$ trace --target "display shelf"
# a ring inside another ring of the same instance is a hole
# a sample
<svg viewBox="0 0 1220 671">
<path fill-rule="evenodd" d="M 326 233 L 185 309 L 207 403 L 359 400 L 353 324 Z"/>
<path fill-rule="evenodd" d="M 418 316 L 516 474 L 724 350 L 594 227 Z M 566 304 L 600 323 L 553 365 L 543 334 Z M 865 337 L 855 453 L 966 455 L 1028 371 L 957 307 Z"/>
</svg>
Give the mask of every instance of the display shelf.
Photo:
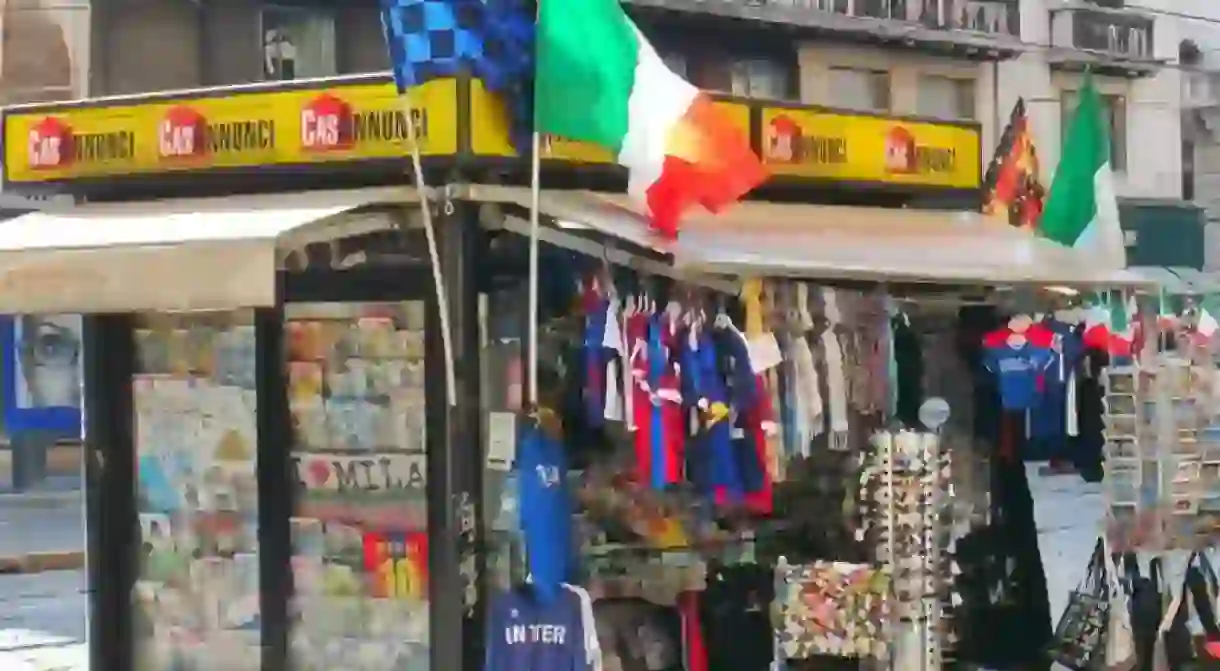
<svg viewBox="0 0 1220 671">
<path fill-rule="evenodd" d="M 328 669 L 358 661 L 360 669 L 371 663 L 396 668 L 424 662 L 428 655 L 428 591 L 427 462 L 424 427 L 424 318 L 422 302 L 291 304 L 286 310 L 288 399 L 295 433 L 290 460 L 296 465 L 298 494 L 295 515 L 291 520 L 294 584 L 292 643 L 300 671 Z"/>
</svg>

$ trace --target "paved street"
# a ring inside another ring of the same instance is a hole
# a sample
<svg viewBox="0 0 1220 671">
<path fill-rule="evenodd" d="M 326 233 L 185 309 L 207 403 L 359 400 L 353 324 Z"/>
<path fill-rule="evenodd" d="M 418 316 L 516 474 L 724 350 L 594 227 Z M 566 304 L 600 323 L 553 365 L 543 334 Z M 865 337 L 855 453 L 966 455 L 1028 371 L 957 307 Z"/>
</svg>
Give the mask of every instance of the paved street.
<svg viewBox="0 0 1220 671">
<path fill-rule="evenodd" d="M 19 501 L 20 495 L 0 496 L 0 557 L 20 554 L 82 550 L 85 542 L 82 504 L 79 496 L 63 496 L 41 500 L 34 500 L 30 497 Z"/>
<path fill-rule="evenodd" d="M 85 571 L 63 571 L 26 575 L 0 576 L 0 669 L 7 671 L 84 671 L 87 667 L 87 653 L 85 647 L 87 600 Z"/>
<path fill-rule="evenodd" d="M 85 644 L 87 599 L 85 571 L 77 570 L 20 575 L 0 575 L 0 668 L 4 671 L 83 671 L 88 668 Z M 0 495 L 0 557 L 31 553 L 49 553 L 82 550 L 85 544 L 82 504 L 80 494 L 61 493 L 57 495 Z"/>
</svg>

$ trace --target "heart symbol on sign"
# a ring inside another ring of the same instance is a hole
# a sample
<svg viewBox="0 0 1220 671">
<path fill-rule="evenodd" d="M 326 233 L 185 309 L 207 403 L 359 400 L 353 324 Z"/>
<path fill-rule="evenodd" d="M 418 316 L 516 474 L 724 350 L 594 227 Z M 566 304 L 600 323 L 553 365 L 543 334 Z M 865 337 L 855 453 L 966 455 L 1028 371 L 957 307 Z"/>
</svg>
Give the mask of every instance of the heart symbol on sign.
<svg viewBox="0 0 1220 671">
<path fill-rule="evenodd" d="M 327 463 L 321 460 L 315 460 L 310 464 L 309 469 L 310 473 L 316 484 L 320 486 L 326 484 L 330 477 L 331 469 Z"/>
</svg>

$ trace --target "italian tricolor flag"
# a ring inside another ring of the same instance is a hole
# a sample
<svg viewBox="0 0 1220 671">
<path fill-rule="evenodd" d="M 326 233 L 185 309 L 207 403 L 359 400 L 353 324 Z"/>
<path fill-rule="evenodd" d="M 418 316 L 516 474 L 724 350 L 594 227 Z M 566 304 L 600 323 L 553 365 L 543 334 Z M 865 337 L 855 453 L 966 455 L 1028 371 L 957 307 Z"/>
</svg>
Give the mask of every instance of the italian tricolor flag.
<svg viewBox="0 0 1220 671">
<path fill-rule="evenodd" d="M 1126 267 L 1126 257 L 1113 182 L 1107 131 L 1100 100 L 1090 74 L 1086 73 L 1075 112 L 1067 126 L 1061 158 L 1053 179 L 1038 230 L 1039 235 L 1066 246 L 1090 250 L 1096 263 L 1111 268 Z"/>
<path fill-rule="evenodd" d="M 1197 335 L 1203 344 L 1209 343 L 1214 335 L 1220 330 L 1220 301 L 1217 296 L 1212 295 L 1205 298 L 1199 308 L 1196 330 Z"/>
<path fill-rule="evenodd" d="M 1107 295 L 1088 297 L 1086 301 L 1084 340 L 1086 346 L 1106 351 L 1112 355 L 1129 356 L 1133 353 L 1136 338 L 1135 317 L 1137 310 L 1134 296 L 1125 296 L 1120 292 L 1114 292 Z"/>
<path fill-rule="evenodd" d="M 766 179 L 766 171 L 751 148 L 747 132 L 715 106 L 707 95 L 669 69 L 616 0 L 542 0 L 539 4 L 535 93 L 535 130 L 563 137 L 595 143 L 611 150 L 629 173 L 628 191 L 648 213 L 655 228 L 670 237 L 677 235 L 679 219 L 687 208 L 697 204 L 713 212 L 735 202 Z"/>
</svg>

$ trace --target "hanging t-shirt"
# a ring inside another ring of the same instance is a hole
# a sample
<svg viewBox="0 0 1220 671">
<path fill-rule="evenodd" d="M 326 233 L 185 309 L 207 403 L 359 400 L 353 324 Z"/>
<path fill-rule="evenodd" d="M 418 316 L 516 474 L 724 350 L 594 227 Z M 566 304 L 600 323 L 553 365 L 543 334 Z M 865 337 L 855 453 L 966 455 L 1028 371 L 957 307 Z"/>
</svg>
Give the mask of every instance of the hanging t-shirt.
<svg viewBox="0 0 1220 671">
<path fill-rule="evenodd" d="M 1066 435 L 1067 383 L 1080 363 L 1084 348 L 1082 337 L 1070 325 L 1055 321 L 1046 322 L 1046 327 L 1056 334 L 1052 347 L 1053 360 L 1044 377 L 1044 390 L 1038 402 L 1033 406 L 1030 418 L 1030 435 L 1034 438 L 1058 438 Z"/>
<path fill-rule="evenodd" d="M 570 528 L 572 507 L 566 485 L 567 469 L 562 444 L 528 422 L 523 427 L 518 446 L 516 466 L 519 492 L 520 527 L 524 537 L 529 570 L 533 578 L 534 590 L 541 600 L 552 600 L 562 592 L 561 586 L 568 578 L 573 549 Z"/>
<path fill-rule="evenodd" d="M 605 418 L 606 386 L 608 381 L 605 376 L 607 362 L 612 352 L 604 346 L 606 334 L 609 301 L 602 297 L 594 290 L 590 289 L 585 295 L 585 326 L 582 347 L 584 370 L 583 398 L 587 421 L 591 427 L 601 426 Z"/>
<path fill-rule="evenodd" d="M 987 347 L 985 351 L 985 363 L 987 370 L 997 375 L 1002 405 L 1007 410 L 1025 410 L 1031 408 L 1039 399 L 1040 378 L 1054 361 L 1054 356 L 1051 349 L 1034 345 L 1028 341 L 1016 346 L 1008 344 Z"/>
<path fill-rule="evenodd" d="M 586 671 L 591 667 L 586 649 L 580 598 L 576 593 L 562 589 L 553 600 L 546 601 L 536 598 L 532 588 L 526 587 L 502 595 L 493 602 L 487 624 L 487 639 L 485 671 Z"/>
</svg>

